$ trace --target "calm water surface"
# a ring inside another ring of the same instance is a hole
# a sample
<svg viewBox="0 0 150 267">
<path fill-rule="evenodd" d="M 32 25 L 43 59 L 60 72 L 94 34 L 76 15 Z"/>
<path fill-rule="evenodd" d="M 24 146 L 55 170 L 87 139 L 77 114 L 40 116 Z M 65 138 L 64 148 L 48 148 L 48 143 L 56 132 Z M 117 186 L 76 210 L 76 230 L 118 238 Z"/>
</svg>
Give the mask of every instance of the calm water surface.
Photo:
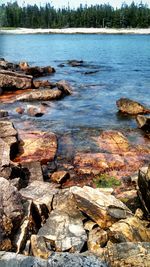
<svg viewBox="0 0 150 267">
<path fill-rule="evenodd" d="M 79 143 L 81 148 L 86 150 L 90 149 L 94 149 L 94 145 L 90 146 L 90 138 L 95 135 L 99 134 L 100 130 L 107 129 L 116 129 L 128 132 L 137 127 L 134 119 L 127 117 L 120 117 L 117 112 L 116 104 L 116 100 L 122 97 L 128 97 L 139 101 L 149 106 L 150 92 L 150 36 L 142 35 L 83 35 L 79 34 L 73 35 L 46 35 L 42 34 L 40 35 L 0 35 L 0 56 L 10 61 L 16 62 L 21 61 L 27 61 L 32 65 L 50 65 L 56 67 L 56 74 L 45 78 L 54 81 L 65 79 L 70 82 L 73 88 L 73 95 L 67 97 L 59 101 L 51 102 L 51 106 L 47 111 L 46 115 L 40 118 L 33 118 L 26 115 L 18 116 L 15 112 L 16 104 L 2 105 L 9 110 L 13 120 L 18 127 L 31 127 L 48 131 L 53 131 L 61 136 L 64 135 L 72 136 L 77 146 Z M 85 61 L 84 67 L 75 67 L 73 68 L 66 64 L 67 61 L 72 59 L 83 60 Z M 60 63 L 64 63 L 64 67 L 60 67 Z M 86 73 L 93 72 L 89 74 Z"/>
</svg>

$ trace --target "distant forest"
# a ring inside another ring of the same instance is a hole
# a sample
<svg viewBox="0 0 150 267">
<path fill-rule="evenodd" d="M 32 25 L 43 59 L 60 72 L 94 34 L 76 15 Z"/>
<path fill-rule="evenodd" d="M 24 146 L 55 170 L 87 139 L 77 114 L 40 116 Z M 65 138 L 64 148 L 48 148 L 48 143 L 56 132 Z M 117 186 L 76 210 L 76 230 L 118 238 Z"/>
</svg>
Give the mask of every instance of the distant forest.
<svg viewBox="0 0 150 267">
<path fill-rule="evenodd" d="M 113 7 L 108 4 L 98 5 L 93 5 L 89 7 L 87 5 L 83 6 L 81 5 L 76 9 L 72 9 L 69 7 L 60 9 L 56 9 L 48 3 L 44 6 L 30 5 L 20 7 L 17 2 L 12 3 L 2 4 L 0 6 L 0 27 L 15 27 L 38 28 L 57 28 L 80 27 L 95 27 L 102 28 L 100 27 L 117 28 L 127 28 L 131 27 L 136 28 L 146 28 L 150 27 L 150 8 L 145 4 L 135 4 L 133 1 L 130 6 L 125 3 L 122 4 L 121 8 L 114 9 Z"/>
</svg>

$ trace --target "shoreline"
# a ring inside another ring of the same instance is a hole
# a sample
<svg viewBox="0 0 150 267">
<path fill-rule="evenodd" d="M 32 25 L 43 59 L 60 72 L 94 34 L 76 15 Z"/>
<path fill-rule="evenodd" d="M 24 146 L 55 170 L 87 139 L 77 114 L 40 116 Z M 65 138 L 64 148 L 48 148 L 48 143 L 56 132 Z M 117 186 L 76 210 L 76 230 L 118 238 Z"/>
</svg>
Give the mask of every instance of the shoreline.
<svg viewBox="0 0 150 267">
<path fill-rule="evenodd" d="M 0 34 L 133 34 L 146 35 L 150 35 L 150 28 L 146 29 L 142 29 L 134 28 L 127 29 L 121 28 L 123 29 L 103 28 L 74 28 L 56 29 L 43 29 L 39 28 L 35 29 L 23 28 L 18 28 L 10 30 L 4 29 L 0 29 Z"/>
</svg>

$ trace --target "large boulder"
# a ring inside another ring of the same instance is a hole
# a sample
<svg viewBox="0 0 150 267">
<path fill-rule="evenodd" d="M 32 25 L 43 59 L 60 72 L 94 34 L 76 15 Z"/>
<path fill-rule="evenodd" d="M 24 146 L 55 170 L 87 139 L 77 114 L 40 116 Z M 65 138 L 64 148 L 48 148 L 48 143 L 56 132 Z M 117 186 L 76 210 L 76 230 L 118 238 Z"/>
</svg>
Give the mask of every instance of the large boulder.
<svg viewBox="0 0 150 267">
<path fill-rule="evenodd" d="M 3 90 L 7 90 L 22 89 L 32 88 L 32 76 L 26 75 L 25 74 L 21 74 L 14 72 L 2 70 L 0 70 L 0 86 Z"/>
<path fill-rule="evenodd" d="M 127 98 L 123 98 L 119 99 L 116 103 L 116 104 L 120 112 L 128 114 L 133 115 L 142 114 L 146 113 L 150 113 L 150 109 L 135 101 L 131 100 Z"/>
<path fill-rule="evenodd" d="M 22 198 L 16 187 L 12 186 L 10 182 L 2 177 L 0 177 L 1 190 L 0 193 L 0 250 L 10 250 L 12 247 L 12 241 L 11 243 L 12 234 L 14 234 L 19 227 L 21 223 L 24 213 L 22 202 Z"/>
<path fill-rule="evenodd" d="M 15 161 L 20 163 L 38 161 L 43 163 L 47 163 L 49 161 L 53 161 L 56 155 L 57 149 L 57 138 L 55 134 L 50 132 L 49 133 L 45 132 L 35 132 L 37 131 L 26 132 L 20 131 L 19 134 L 20 142 L 19 149 L 19 153 Z"/>
<path fill-rule="evenodd" d="M 138 194 L 139 196 L 144 209 L 147 214 L 150 214 L 150 164 L 148 167 L 144 167 L 139 170 L 138 179 L 138 188 L 139 186 Z"/>
<path fill-rule="evenodd" d="M 136 217 L 131 217 L 124 220 L 121 220 L 113 224 L 109 229 L 109 240 L 114 243 L 131 242 L 150 242 L 150 229 L 148 226 L 149 223 L 145 221 L 143 221 Z"/>
<path fill-rule="evenodd" d="M 82 217 L 78 211 L 74 216 L 73 216 L 62 211 L 58 210 L 55 210 L 51 212 L 49 217 L 43 227 L 39 230 L 38 235 L 44 237 L 49 243 L 53 244 L 57 252 L 65 251 L 80 252 L 82 249 L 87 239 L 87 236 L 85 231 L 83 227 Z"/>
<path fill-rule="evenodd" d="M 113 244 L 113 247 L 110 243 L 105 250 L 105 261 L 112 267 L 128 267 L 130 266 L 135 267 L 139 267 L 143 266 L 144 267 L 148 267 L 150 262 L 150 242 L 137 242 L 139 243 L 125 242 L 127 243 Z"/>
<path fill-rule="evenodd" d="M 124 218 L 124 219 L 132 215 L 131 211 L 120 201 L 113 196 L 100 191 L 99 189 L 94 189 L 91 187 L 85 186 L 82 188 L 76 186 L 71 188 L 71 190 L 76 200 L 78 208 L 88 216 L 99 225 L 102 229 L 106 229 L 108 228 L 114 223 L 119 220 Z"/>
</svg>

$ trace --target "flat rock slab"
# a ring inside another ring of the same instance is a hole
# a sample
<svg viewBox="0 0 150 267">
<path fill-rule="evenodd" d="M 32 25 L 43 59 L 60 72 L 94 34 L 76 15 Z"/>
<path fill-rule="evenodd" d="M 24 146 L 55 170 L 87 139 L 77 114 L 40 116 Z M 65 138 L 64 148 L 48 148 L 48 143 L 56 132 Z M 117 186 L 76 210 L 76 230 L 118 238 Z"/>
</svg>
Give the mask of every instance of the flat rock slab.
<svg viewBox="0 0 150 267">
<path fill-rule="evenodd" d="M 53 161 L 56 155 L 57 149 L 57 138 L 55 134 L 50 132 L 49 133 L 43 132 L 35 132 L 37 131 L 30 132 L 26 132 L 20 131 L 19 133 L 19 137 L 21 141 L 19 147 L 19 153 L 15 160 L 17 162 L 21 162 L 19 163 L 38 161 L 42 163 L 46 163 L 49 161 Z"/>
<path fill-rule="evenodd" d="M 34 101 L 44 101 L 55 100 L 59 99 L 64 96 L 63 91 L 62 91 L 58 89 L 35 89 L 37 90 L 33 90 L 25 93 L 21 95 L 16 97 L 16 100 L 21 101 L 25 101 L 29 102 Z"/>
<path fill-rule="evenodd" d="M 115 222 L 123 218 L 127 218 L 127 217 L 132 215 L 132 212 L 119 200 L 114 197 L 114 196 L 103 193 L 98 189 L 94 189 L 91 187 L 85 186 L 82 188 L 75 186 L 71 188 L 71 190 L 75 197 L 77 204 L 78 208 L 87 215 L 94 221 L 103 229 L 107 229 L 108 228 Z"/>
<path fill-rule="evenodd" d="M 112 176 L 116 176 L 119 178 L 123 176 L 131 175 L 147 162 L 150 160 L 150 148 L 143 145 L 138 145 L 136 146 L 130 143 L 126 137 L 121 133 L 117 131 L 104 131 L 99 137 L 95 139 L 96 143 L 100 150 L 100 152 L 96 153 L 77 153 L 74 159 L 74 164 L 76 169 L 79 173 L 88 174 L 92 174 L 96 175 L 105 172 L 109 173 Z"/>
<path fill-rule="evenodd" d="M 23 89 L 32 88 L 32 76 L 27 75 L 23 74 L 21 74 L 14 72 L 4 70 L 0 70 L 0 87 L 5 90 Z"/>
</svg>

